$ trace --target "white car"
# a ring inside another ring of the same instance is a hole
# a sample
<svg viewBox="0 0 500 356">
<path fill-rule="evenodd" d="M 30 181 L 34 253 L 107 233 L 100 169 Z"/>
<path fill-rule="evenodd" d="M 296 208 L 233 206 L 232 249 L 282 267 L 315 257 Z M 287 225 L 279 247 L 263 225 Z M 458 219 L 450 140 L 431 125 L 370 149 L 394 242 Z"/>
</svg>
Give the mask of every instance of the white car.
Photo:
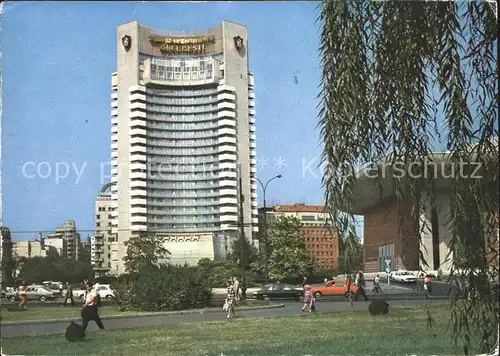
<svg viewBox="0 0 500 356">
<path fill-rule="evenodd" d="M 402 270 L 397 270 L 399 271 L 395 271 L 391 272 L 391 279 L 399 283 L 416 283 L 417 279 L 413 274 L 408 271 Z"/>
<path fill-rule="evenodd" d="M 98 289 L 101 299 L 113 300 L 116 296 L 116 292 L 112 287 L 111 285 L 107 284 L 99 284 Z M 85 301 L 86 291 L 82 289 L 76 289 L 78 290 L 73 290 L 73 297 L 76 298 L 80 299 L 81 301 Z"/>
<path fill-rule="evenodd" d="M 113 300 L 115 297 L 116 299 L 116 292 L 112 287 L 111 285 L 107 284 L 100 284 L 98 288 L 99 294 L 101 298 L 102 299 Z"/>
</svg>

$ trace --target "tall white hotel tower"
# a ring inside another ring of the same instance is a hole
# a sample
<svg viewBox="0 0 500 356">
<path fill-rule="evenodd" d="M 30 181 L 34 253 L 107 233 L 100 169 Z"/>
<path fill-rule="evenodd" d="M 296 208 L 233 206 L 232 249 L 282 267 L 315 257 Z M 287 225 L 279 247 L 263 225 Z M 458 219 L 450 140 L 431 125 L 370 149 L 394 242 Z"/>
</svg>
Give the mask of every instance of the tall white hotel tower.
<svg viewBox="0 0 500 356">
<path fill-rule="evenodd" d="M 116 238 L 111 247 L 111 274 L 124 273 L 123 259 L 126 251 L 125 243 L 130 237 L 144 234 L 165 235 L 173 263 L 195 263 L 202 258 L 220 258 L 227 252 L 231 239 L 237 235 L 239 212 L 239 177 L 242 183 L 245 235 L 249 240 L 257 230 L 257 194 L 255 180 L 251 177 L 256 175 L 254 77 L 248 67 L 247 31 L 245 26 L 225 21 L 219 26 L 195 33 L 178 33 L 157 30 L 143 26 L 136 21 L 117 27 L 117 72 L 112 74 L 112 114 L 111 217 L 112 235 Z"/>
</svg>

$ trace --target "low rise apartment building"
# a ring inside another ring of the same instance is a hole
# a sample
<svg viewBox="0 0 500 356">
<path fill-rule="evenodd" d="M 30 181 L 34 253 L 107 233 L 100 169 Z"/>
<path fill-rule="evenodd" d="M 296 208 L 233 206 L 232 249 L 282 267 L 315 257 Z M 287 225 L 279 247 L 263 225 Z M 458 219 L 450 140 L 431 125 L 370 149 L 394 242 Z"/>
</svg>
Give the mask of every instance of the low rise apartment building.
<svg viewBox="0 0 500 356">
<path fill-rule="evenodd" d="M 293 216 L 300 220 L 301 224 L 301 231 L 304 235 L 306 248 L 319 267 L 325 270 L 330 270 L 338 268 L 339 248 L 338 234 L 333 231 L 331 226 L 329 214 L 323 205 L 308 205 L 301 203 L 297 203 L 292 205 L 277 205 L 267 208 L 267 219 L 271 220 L 283 216 Z M 264 210 L 262 207 L 259 211 L 259 219 L 264 219 Z"/>
</svg>

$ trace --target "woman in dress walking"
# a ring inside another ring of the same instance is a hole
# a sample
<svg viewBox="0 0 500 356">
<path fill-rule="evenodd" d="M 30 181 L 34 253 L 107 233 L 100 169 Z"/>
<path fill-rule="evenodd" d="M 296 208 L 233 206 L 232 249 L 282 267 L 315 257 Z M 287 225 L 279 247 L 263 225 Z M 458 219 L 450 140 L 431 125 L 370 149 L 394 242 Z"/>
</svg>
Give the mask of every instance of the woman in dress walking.
<svg viewBox="0 0 500 356">
<path fill-rule="evenodd" d="M 26 291 L 26 283 L 23 281 L 20 286 L 19 289 L 19 297 L 20 303 L 18 306 L 19 309 L 26 310 L 27 308 L 26 304 L 27 300 Z"/>
<path fill-rule="evenodd" d="M 230 279 L 227 284 L 228 285 L 227 290 L 227 295 L 225 303 L 227 307 L 227 319 L 229 319 L 236 316 L 235 315 L 234 308 L 236 300 L 236 294 L 235 290 L 234 281 L 233 279 Z"/>
<path fill-rule="evenodd" d="M 312 312 L 312 306 L 314 302 L 313 297 L 313 295 L 311 291 L 311 286 L 309 285 L 305 285 L 304 288 L 304 303 L 302 309 L 303 312 Z"/>
</svg>

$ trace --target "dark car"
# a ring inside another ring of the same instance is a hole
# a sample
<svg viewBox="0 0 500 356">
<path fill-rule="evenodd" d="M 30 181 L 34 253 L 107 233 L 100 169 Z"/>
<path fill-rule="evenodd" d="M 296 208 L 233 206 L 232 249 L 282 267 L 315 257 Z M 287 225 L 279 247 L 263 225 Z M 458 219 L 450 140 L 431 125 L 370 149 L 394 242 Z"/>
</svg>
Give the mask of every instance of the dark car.
<svg viewBox="0 0 500 356">
<path fill-rule="evenodd" d="M 263 286 L 260 290 L 253 292 L 253 298 L 258 299 L 266 299 L 264 298 L 273 299 L 291 299 L 300 300 L 304 293 L 302 288 L 296 288 L 295 286 L 287 284 L 268 284 Z"/>
</svg>

